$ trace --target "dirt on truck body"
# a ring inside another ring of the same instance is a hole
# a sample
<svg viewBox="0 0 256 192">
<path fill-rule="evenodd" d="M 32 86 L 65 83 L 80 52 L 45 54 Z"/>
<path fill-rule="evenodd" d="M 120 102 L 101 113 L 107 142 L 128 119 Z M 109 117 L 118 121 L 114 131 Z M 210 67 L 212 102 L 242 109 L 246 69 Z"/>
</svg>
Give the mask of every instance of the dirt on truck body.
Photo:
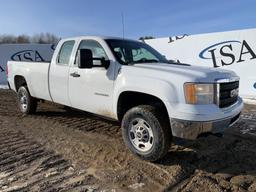
<svg viewBox="0 0 256 192">
<path fill-rule="evenodd" d="M 38 111 L 35 115 L 25 116 L 18 112 L 15 93 L 8 90 L 0 90 L 0 191 L 256 191 L 256 107 L 252 105 L 246 105 L 239 123 L 232 128 L 227 130 L 223 138 L 211 136 L 194 141 L 187 141 L 177 145 L 173 144 L 167 156 L 158 163 L 151 163 L 138 159 L 128 152 L 123 143 L 120 130 L 120 125 L 83 112 L 68 110 L 62 106 L 48 103 L 40 103 Z"/>
</svg>

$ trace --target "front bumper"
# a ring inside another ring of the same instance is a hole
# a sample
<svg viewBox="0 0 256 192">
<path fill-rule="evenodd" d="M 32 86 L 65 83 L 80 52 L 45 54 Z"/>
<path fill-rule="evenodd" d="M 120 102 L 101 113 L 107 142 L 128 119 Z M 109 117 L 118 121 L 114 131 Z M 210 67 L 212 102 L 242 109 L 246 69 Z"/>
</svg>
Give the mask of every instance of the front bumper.
<svg viewBox="0 0 256 192">
<path fill-rule="evenodd" d="M 170 123 L 171 123 L 172 132 L 173 136 L 185 139 L 188 139 L 192 140 L 197 138 L 200 134 L 207 133 L 217 134 L 218 133 L 223 133 L 225 129 L 229 128 L 230 127 L 236 123 L 239 119 L 240 115 L 240 110 L 239 113 L 237 113 L 227 118 L 211 121 L 189 121 L 178 119 L 176 119 L 172 118 Z"/>
</svg>

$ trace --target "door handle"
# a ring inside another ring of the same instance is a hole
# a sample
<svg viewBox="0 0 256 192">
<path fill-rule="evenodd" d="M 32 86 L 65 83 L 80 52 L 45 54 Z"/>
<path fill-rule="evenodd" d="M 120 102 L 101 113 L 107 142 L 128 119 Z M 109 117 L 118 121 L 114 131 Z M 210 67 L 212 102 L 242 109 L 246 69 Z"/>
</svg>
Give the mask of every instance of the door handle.
<svg viewBox="0 0 256 192">
<path fill-rule="evenodd" d="M 75 77 L 81 77 L 79 76 L 81 75 L 76 72 L 72 73 L 70 73 L 70 76 Z"/>
</svg>

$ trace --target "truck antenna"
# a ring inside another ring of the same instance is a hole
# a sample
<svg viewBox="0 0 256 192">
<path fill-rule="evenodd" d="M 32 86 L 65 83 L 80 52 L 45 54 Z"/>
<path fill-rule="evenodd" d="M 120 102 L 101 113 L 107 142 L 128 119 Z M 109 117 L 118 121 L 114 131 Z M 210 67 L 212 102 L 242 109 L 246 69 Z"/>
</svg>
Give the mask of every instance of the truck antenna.
<svg viewBox="0 0 256 192">
<path fill-rule="evenodd" d="M 121 13 L 122 19 L 122 28 L 123 38 L 124 40 L 125 34 L 125 27 L 124 20 L 124 16 L 123 12 Z"/>
</svg>

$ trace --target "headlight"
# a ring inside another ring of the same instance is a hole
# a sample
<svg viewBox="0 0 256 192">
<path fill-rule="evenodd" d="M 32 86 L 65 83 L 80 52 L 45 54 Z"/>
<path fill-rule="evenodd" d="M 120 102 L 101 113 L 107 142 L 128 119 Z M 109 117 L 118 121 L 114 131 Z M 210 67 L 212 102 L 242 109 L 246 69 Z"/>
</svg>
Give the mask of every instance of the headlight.
<svg viewBox="0 0 256 192">
<path fill-rule="evenodd" d="M 185 99 L 187 104 L 213 104 L 214 102 L 214 84 L 201 84 L 189 83 L 185 83 L 184 86 Z"/>
</svg>

